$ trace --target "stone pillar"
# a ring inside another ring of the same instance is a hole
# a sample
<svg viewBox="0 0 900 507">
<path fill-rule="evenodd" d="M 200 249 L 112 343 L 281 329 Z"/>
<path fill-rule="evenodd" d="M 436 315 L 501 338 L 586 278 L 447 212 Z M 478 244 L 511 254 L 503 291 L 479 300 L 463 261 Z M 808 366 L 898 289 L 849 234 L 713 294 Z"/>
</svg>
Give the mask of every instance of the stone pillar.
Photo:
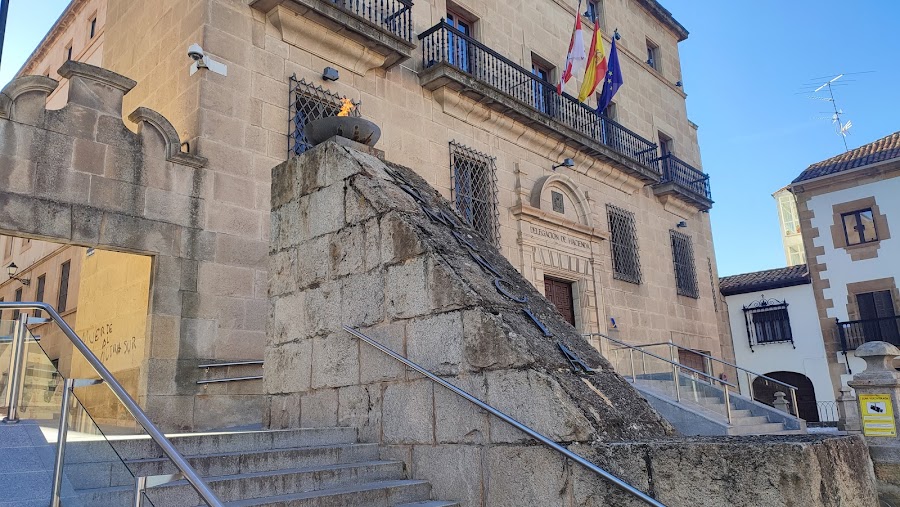
<svg viewBox="0 0 900 507">
<path fill-rule="evenodd" d="M 789 407 L 789 403 L 786 399 L 786 396 L 784 392 L 779 391 L 774 393 L 775 399 L 773 405 L 776 409 L 780 410 L 787 413 L 790 413 Z"/>
<path fill-rule="evenodd" d="M 856 349 L 856 356 L 866 360 L 866 369 L 855 375 L 848 385 L 856 390 L 862 424 L 862 430 L 867 442 L 874 465 L 880 498 L 892 505 L 900 503 L 900 442 L 896 432 L 898 424 L 898 400 L 900 400 L 900 373 L 893 366 L 894 359 L 900 355 L 900 349 L 886 342 L 875 341 L 866 343 Z M 890 416 L 884 421 L 877 421 L 879 415 Z M 894 429 L 891 433 L 889 426 L 892 422 Z"/>
<path fill-rule="evenodd" d="M 842 386 L 840 390 L 841 394 L 836 400 L 839 414 L 838 429 L 850 433 L 861 433 L 861 424 L 859 408 L 856 397 L 848 386 Z"/>
</svg>

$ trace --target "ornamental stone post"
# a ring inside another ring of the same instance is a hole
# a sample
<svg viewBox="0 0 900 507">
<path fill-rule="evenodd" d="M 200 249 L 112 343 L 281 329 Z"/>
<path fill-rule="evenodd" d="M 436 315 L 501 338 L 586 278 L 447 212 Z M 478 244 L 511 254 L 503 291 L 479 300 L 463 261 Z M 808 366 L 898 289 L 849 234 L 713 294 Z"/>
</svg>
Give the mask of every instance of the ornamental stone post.
<svg viewBox="0 0 900 507">
<path fill-rule="evenodd" d="M 876 341 L 866 343 L 855 350 L 855 354 L 866 361 L 866 369 L 857 375 L 847 384 L 855 389 L 859 405 L 862 430 L 867 442 L 874 465 L 880 498 L 895 506 L 900 500 L 900 440 L 897 435 L 898 417 L 898 400 L 900 400 L 900 373 L 893 366 L 894 359 L 900 355 L 900 349 L 886 342 Z"/>
<path fill-rule="evenodd" d="M 840 395 L 836 401 L 839 414 L 838 429 L 853 434 L 857 434 L 861 432 L 861 425 L 858 401 L 852 390 L 846 386 L 842 386 L 840 390 Z"/>
</svg>

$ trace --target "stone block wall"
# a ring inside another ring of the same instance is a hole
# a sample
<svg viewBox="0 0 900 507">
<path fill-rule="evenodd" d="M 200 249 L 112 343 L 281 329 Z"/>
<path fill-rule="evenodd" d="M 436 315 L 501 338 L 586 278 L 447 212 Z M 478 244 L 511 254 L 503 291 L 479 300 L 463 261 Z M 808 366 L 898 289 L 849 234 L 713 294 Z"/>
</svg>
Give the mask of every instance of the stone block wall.
<svg viewBox="0 0 900 507">
<path fill-rule="evenodd" d="M 478 411 L 473 406 L 343 331 L 343 325 L 355 327 L 433 372 L 447 378 L 555 440 L 569 442 L 665 436 L 672 430 L 650 407 L 495 249 L 462 224 L 447 203 L 411 170 L 388 166 L 375 157 L 330 141 L 273 169 L 272 245 L 270 252 L 270 312 L 264 385 L 269 398 L 265 422 L 272 428 L 345 425 L 359 427 L 361 440 L 384 444 L 387 453 L 413 453 L 412 460 L 440 460 L 437 445 L 477 468 L 462 467 L 480 477 L 482 454 L 496 445 L 525 444 L 525 434 Z M 563 343 L 599 371 L 585 380 L 572 373 L 556 343 Z M 484 471 L 501 468 L 506 459 L 498 447 Z M 410 194 L 420 195 L 422 203 L 443 222 L 434 222 Z M 529 309 L 553 336 L 546 336 L 523 310 Z M 514 298 L 528 298 L 525 304 L 501 294 L 498 285 Z"/>
<path fill-rule="evenodd" d="M 0 233 L 61 243 L 136 253 L 152 257 L 149 305 L 145 338 L 134 354 L 140 367 L 132 394 L 164 429 L 211 428 L 259 422 L 259 381 L 255 393 L 227 392 L 224 385 L 205 392 L 196 382 L 200 375 L 197 365 L 211 358 L 234 359 L 261 357 L 265 316 L 264 249 L 259 239 L 242 237 L 211 229 L 208 223 L 227 214 L 215 211 L 214 173 L 206 169 L 208 159 L 182 151 L 178 134 L 166 118 L 151 109 L 138 108 L 128 115 L 138 132 L 131 131 L 122 120 L 123 96 L 136 85 L 134 81 L 110 71 L 78 62 L 66 62 L 59 73 L 68 79 L 68 101 L 62 109 L 46 110 L 47 97 L 59 83 L 43 76 L 26 76 L 12 81 L 0 95 L 0 226 Z M 235 266 L 242 263 L 254 263 L 252 267 Z"/>
<path fill-rule="evenodd" d="M 499 253 L 462 223 L 449 204 L 412 171 L 386 163 L 369 153 L 354 150 L 349 142 L 335 139 L 274 168 L 272 176 L 272 243 L 270 251 L 270 308 L 264 386 L 268 395 L 265 422 L 271 428 L 338 425 L 358 428 L 361 441 L 380 443 L 384 457 L 404 459 L 415 477 L 432 481 L 437 496 L 458 499 L 465 506 L 557 505 L 562 506 L 637 505 L 603 481 L 587 477 L 582 469 L 532 441 L 526 435 L 345 332 L 343 326 L 351 326 L 556 441 L 566 443 L 641 488 L 686 507 L 697 480 L 709 491 L 708 505 L 752 505 L 760 487 L 770 488 L 771 505 L 794 505 L 839 474 L 844 483 L 833 486 L 842 502 L 815 505 L 869 505 L 871 466 L 860 442 L 810 442 L 804 448 L 790 443 L 779 447 L 752 440 L 688 444 L 666 442 L 673 430 Z M 740 484 L 734 493 L 716 479 L 742 467 L 762 466 L 768 459 L 771 471 Z M 597 371 L 590 377 L 577 376 L 556 346 L 562 343 Z M 846 458 L 850 473 L 833 467 Z M 786 479 L 770 486 L 765 481 L 776 475 Z M 724 466 L 734 455 L 734 469 Z"/>
</svg>

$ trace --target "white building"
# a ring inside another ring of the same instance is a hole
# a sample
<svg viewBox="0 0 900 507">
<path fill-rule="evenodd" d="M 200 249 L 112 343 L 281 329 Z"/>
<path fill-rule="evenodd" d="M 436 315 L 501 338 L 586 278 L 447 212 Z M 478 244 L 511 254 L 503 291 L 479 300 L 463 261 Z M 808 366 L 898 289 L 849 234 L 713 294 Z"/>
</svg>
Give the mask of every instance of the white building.
<svg viewBox="0 0 900 507">
<path fill-rule="evenodd" d="M 833 383 L 837 386 L 845 384 L 852 374 L 864 370 L 864 362 L 854 356 L 853 350 L 863 343 L 877 340 L 900 344 L 900 294 L 897 287 L 900 276 L 900 240 L 891 236 L 891 230 L 900 227 L 900 131 L 877 141 L 808 167 L 791 184 L 790 189 L 797 199 L 798 214 L 821 328 Z"/>
<path fill-rule="evenodd" d="M 736 362 L 738 366 L 792 385 L 798 388 L 799 415 L 809 423 L 837 421 L 834 391 L 828 368 L 812 285 L 806 264 L 720 278 L 720 288 L 727 304 Z M 753 397 L 762 402 L 771 404 L 774 400 L 774 393 L 783 389 L 761 377 L 751 378 L 739 373 L 737 380 L 742 394 Z"/>
</svg>

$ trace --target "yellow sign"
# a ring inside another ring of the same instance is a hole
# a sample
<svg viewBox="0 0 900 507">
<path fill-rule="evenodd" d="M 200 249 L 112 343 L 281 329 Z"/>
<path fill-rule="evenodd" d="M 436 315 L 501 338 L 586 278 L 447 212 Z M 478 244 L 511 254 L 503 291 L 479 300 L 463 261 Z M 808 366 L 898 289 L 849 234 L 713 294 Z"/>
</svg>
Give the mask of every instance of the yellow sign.
<svg viewBox="0 0 900 507">
<path fill-rule="evenodd" d="M 864 436 L 889 437 L 896 437 L 896 427 L 893 408 L 891 398 L 889 394 L 860 394 L 859 399 L 862 422 Z"/>
</svg>

